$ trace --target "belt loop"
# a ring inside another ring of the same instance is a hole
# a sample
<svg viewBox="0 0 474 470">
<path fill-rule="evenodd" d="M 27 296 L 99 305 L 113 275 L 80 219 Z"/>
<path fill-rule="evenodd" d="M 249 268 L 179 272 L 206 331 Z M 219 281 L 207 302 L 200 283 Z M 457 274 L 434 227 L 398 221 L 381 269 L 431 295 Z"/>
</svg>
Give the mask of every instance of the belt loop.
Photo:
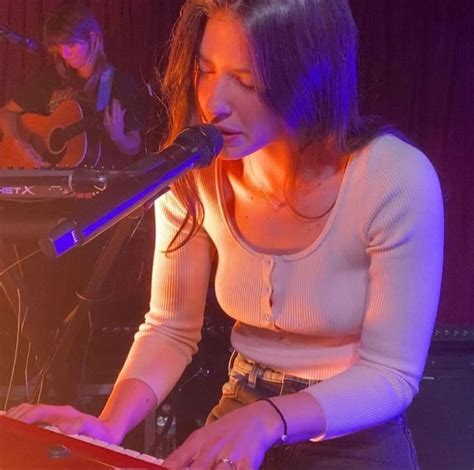
<svg viewBox="0 0 474 470">
<path fill-rule="evenodd" d="M 238 352 L 234 349 L 229 359 L 228 366 L 228 375 L 230 376 L 231 371 L 233 367 L 233 365 L 237 356 Z"/>
<path fill-rule="evenodd" d="M 258 374 L 258 370 L 259 368 L 258 364 L 254 364 L 251 369 L 248 375 L 248 384 L 251 388 L 255 389 L 256 385 L 257 378 Z"/>
<path fill-rule="evenodd" d="M 280 396 L 282 396 L 284 391 L 286 376 L 286 374 L 283 374 L 283 375 L 280 388 L 279 395 Z"/>
</svg>

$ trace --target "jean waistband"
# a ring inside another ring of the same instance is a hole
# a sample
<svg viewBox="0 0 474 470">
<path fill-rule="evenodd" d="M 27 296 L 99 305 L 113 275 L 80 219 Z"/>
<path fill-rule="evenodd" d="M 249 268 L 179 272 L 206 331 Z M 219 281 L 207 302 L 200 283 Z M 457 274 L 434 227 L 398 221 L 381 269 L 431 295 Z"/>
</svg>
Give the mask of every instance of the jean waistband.
<svg viewBox="0 0 474 470">
<path fill-rule="evenodd" d="M 279 384 L 289 381 L 309 386 L 313 385 L 321 381 L 319 380 L 315 380 L 305 379 L 281 372 L 275 370 L 259 364 L 234 350 L 229 362 L 229 374 L 233 371 L 239 374 L 248 376 L 248 384 L 251 386 L 255 386 L 257 379 Z"/>
</svg>

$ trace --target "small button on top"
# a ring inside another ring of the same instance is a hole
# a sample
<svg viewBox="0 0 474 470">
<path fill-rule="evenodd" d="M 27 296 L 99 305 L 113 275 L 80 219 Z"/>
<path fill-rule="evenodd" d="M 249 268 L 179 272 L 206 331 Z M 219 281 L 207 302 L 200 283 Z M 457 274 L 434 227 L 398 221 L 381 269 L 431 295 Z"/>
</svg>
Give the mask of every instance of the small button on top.
<svg viewBox="0 0 474 470">
<path fill-rule="evenodd" d="M 69 456 L 71 452 L 69 448 L 61 444 L 55 444 L 48 448 L 48 456 L 51 458 L 56 459 L 60 459 Z"/>
</svg>

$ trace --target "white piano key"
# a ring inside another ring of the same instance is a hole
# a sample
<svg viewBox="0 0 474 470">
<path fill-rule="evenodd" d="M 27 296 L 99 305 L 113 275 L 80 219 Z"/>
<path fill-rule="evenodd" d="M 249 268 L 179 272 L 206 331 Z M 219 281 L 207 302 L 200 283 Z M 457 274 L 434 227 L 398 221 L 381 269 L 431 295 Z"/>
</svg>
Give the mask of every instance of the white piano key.
<svg viewBox="0 0 474 470">
<path fill-rule="evenodd" d="M 138 457 L 140 454 L 141 453 L 136 451 L 132 449 L 130 449 L 124 448 L 123 454 L 128 455 L 134 457 Z"/>
<path fill-rule="evenodd" d="M 88 436 L 80 434 L 74 434 L 70 435 L 70 437 L 89 443 L 91 443 L 95 440 L 94 439 Z"/>
<path fill-rule="evenodd" d="M 164 460 L 147 454 L 140 454 L 140 455 L 135 458 L 137 458 L 141 460 L 159 465 L 161 465 L 162 464 Z"/>
<path fill-rule="evenodd" d="M 112 444 L 106 445 L 107 449 L 112 450 L 119 453 L 124 453 L 125 450 L 126 449 L 118 445 Z"/>
<path fill-rule="evenodd" d="M 58 427 L 50 425 L 45 425 L 40 427 L 42 427 L 42 428 L 56 433 L 63 434 L 61 430 Z"/>
<path fill-rule="evenodd" d="M 91 439 L 91 440 L 87 442 L 90 442 L 92 444 L 99 446 L 99 447 L 110 448 L 110 444 L 104 441 L 96 439 Z"/>
</svg>

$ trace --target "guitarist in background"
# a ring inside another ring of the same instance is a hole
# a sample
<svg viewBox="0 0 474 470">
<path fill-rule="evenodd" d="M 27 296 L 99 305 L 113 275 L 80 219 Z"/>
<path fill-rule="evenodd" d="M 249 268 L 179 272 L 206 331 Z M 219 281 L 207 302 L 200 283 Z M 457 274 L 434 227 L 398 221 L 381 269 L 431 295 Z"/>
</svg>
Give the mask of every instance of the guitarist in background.
<svg viewBox="0 0 474 470">
<path fill-rule="evenodd" d="M 26 141 L 22 139 L 18 124 L 18 117 L 25 113 L 51 114 L 66 100 L 76 100 L 86 116 L 96 112 L 99 85 L 104 72 L 113 70 L 104 52 L 102 31 L 94 14 L 81 3 L 66 1 L 57 9 L 51 12 L 44 25 L 43 41 L 52 63 L 45 67 L 27 82 L 0 111 L 0 127 L 5 138 L 13 142 L 14 148 L 21 155 L 27 154 L 31 159 L 34 166 L 49 167 L 52 163 L 47 161 Z M 101 153 L 99 166 L 106 169 L 119 168 L 131 163 L 131 157 L 138 155 L 142 146 L 141 131 L 145 122 L 146 105 L 139 92 L 139 87 L 132 77 L 116 70 L 111 79 L 110 101 L 98 123 L 101 145 Z"/>
<path fill-rule="evenodd" d="M 98 128 L 102 144 L 100 161 L 96 168 L 119 169 L 131 164 L 142 152 L 142 133 L 148 110 L 145 94 L 140 92 L 137 82 L 130 76 L 118 70 L 114 71 L 109 90 L 110 97 L 103 113 L 98 113 L 96 105 L 102 76 L 111 66 L 104 52 L 102 31 L 94 14 L 81 3 L 68 1 L 61 5 L 48 16 L 44 26 L 43 42 L 51 62 L 41 69 L 37 75 L 28 80 L 0 110 L 0 135 L 12 141 L 19 154 L 28 154 L 33 166 L 46 168 L 53 166 L 22 137 L 19 122 L 23 113 L 37 113 L 44 116 L 54 112 L 66 100 L 76 100 L 85 114 L 98 114 Z M 58 259 L 54 260 L 38 255 L 21 264 L 21 285 L 25 292 L 22 301 L 28 305 L 28 314 L 22 330 L 39 358 L 45 357 L 51 352 L 55 333 L 65 316 L 77 301 L 76 292 L 81 292 L 90 277 L 95 261 L 111 235 L 107 232 L 86 246 L 75 250 Z M 112 285 L 104 296 L 114 297 L 117 290 L 122 296 L 140 282 L 143 265 L 148 259 L 143 250 L 150 251 L 148 242 L 152 237 L 151 221 L 147 219 L 145 230 L 136 230 L 134 237 L 115 264 L 125 262 L 130 276 L 136 275 L 128 287 L 122 278 L 119 290 L 113 284 L 121 281 L 113 278 Z M 29 210 L 32 215 L 66 213 L 84 201 L 74 199 L 62 199 L 46 203 L 18 204 L 8 207 L 10 203 L 2 202 L 0 206 L 0 219 L 5 216 L 5 207 L 18 213 L 22 209 Z M 0 254 L 6 265 L 37 249 L 37 239 L 0 239 Z M 66 375 L 81 369 L 82 356 L 79 351 L 76 366 L 65 358 Z M 62 384 L 80 379 L 63 376 L 59 380 Z M 62 394 L 66 402 L 72 394 L 67 391 Z M 78 343 L 86 343 L 83 337 Z M 103 308 L 103 302 L 97 306 Z"/>
</svg>

